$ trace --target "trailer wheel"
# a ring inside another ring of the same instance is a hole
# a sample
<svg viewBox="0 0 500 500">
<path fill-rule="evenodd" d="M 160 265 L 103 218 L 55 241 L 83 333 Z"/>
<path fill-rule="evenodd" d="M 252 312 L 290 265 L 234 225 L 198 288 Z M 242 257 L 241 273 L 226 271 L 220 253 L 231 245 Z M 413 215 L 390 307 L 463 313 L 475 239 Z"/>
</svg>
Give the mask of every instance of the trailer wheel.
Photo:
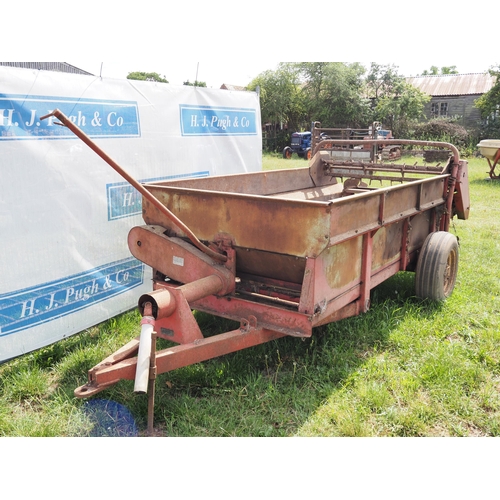
<svg viewBox="0 0 500 500">
<path fill-rule="evenodd" d="M 292 149 L 288 146 L 284 148 L 283 153 L 283 158 L 288 159 L 290 159 L 292 156 Z"/>
<path fill-rule="evenodd" d="M 416 295 L 421 298 L 427 298 L 438 301 L 442 301 L 451 295 L 455 285 L 458 268 L 458 243 L 456 237 L 450 233 L 445 231 L 439 231 L 429 234 L 421 248 L 416 270 Z"/>
</svg>

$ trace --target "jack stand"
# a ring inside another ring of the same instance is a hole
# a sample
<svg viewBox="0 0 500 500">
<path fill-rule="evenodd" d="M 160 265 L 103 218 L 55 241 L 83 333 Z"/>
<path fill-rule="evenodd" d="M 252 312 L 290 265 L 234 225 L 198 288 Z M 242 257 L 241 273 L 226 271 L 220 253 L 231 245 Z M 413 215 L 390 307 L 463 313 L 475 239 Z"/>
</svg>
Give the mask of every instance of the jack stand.
<svg viewBox="0 0 500 500">
<path fill-rule="evenodd" d="M 156 359 L 156 345 L 157 333 L 153 330 L 152 335 L 150 365 L 148 388 L 148 417 L 147 432 L 150 437 L 153 435 L 154 423 L 154 411 L 155 389 L 155 382 L 157 374 Z"/>
<path fill-rule="evenodd" d="M 488 157 L 487 159 L 490 169 L 488 173 L 490 177 L 490 179 L 499 179 L 500 175 L 495 175 L 495 169 L 498 163 L 500 163 L 500 149 L 499 149 L 496 154 L 492 161 Z"/>
<path fill-rule="evenodd" d="M 480 150 L 486 158 L 488 162 L 489 168 L 490 169 L 488 173 L 489 176 L 491 180 L 498 179 L 500 179 L 500 174 L 496 175 L 495 173 L 495 169 L 498 164 L 500 164 L 500 149 L 499 147 L 494 154 L 490 154 L 486 153 L 481 150 Z M 481 143 L 477 145 L 480 147 Z M 494 141 L 496 142 L 500 142 L 500 141 Z"/>
</svg>

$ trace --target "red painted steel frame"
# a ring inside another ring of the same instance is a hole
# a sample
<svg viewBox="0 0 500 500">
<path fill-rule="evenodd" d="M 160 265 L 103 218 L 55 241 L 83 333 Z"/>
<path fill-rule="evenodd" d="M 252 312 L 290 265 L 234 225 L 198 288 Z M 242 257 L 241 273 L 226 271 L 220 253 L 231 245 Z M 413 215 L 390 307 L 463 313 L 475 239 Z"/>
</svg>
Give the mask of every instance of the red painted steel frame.
<svg viewBox="0 0 500 500">
<path fill-rule="evenodd" d="M 233 352 L 271 341 L 285 336 L 286 334 L 262 328 L 255 328 L 248 324 L 244 324 L 238 329 L 207 338 L 200 338 L 186 344 L 182 344 L 156 352 L 156 373 L 160 374 Z M 81 398 L 89 397 L 96 394 L 121 380 L 133 380 L 136 373 L 137 358 L 135 357 L 139 344 L 138 338 L 134 340 L 89 371 L 87 384 L 76 389 L 75 396 Z"/>
<path fill-rule="evenodd" d="M 324 306 L 324 310 L 309 314 L 253 302 L 237 297 L 218 297 L 214 294 L 221 286 L 219 276 L 212 276 L 178 287 L 155 281 L 155 290 L 152 294 L 141 297 L 139 303 L 151 300 L 158 303 L 155 326 L 157 335 L 180 345 L 156 352 L 156 373 L 160 374 L 286 336 L 310 337 L 313 327 L 365 312 L 369 309 L 370 289 L 399 271 L 402 265 L 399 258 L 371 276 L 372 254 L 375 231 L 367 232 L 363 237 L 361 283 Z M 89 371 L 88 383 L 75 390 L 76 397 L 89 397 L 124 379 L 133 380 L 135 376 L 139 341 L 136 339 Z M 192 308 L 232 319 L 243 318 L 239 329 L 205 338 L 202 333 L 192 313 Z M 308 266 L 312 279 L 320 270 L 315 267 L 323 265 L 316 259 L 308 259 Z M 306 293 L 301 298 L 303 304 L 314 303 L 314 298 Z"/>
<path fill-rule="evenodd" d="M 314 327 L 369 311 L 371 289 L 391 276 L 415 263 L 420 241 L 409 241 L 413 223 L 429 232 L 447 230 L 454 210 L 468 217 L 468 192 L 465 188 L 466 177 L 457 180 L 457 175 L 464 175 L 456 148 L 447 144 L 453 155 L 451 172 L 438 171 L 435 180 L 427 179 L 390 189 L 369 192 L 333 203 L 322 201 L 315 205 L 281 201 L 254 190 L 253 196 L 208 190 L 204 191 L 215 206 L 206 205 L 207 219 L 219 220 L 221 199 L 234 207 L 233 217 L 258 217 L 270 211 L 269 220 L 283 215 L 283 207 L 294 210 L 294 221 L 304 239 L 298 243 L 295 232 L 281 236 L 279 253 L 275 248 L 277 237 L 274 231 L 252 233 L 252 248 L 234 244 L 236 240 L 247 241 L 248 233 L 233 221 L 233 230 L 220 228 L 207 247 L 164 203 L 172 193 L 154 185 L 145 188 L 137 183 L 57 110 L 53 113 L 137 189 L 170 221 L 168 226 L 158 222 L 131 229 L 129 236 L 129 247 L 133 255 L 154 269 L 154 291 L 139 300 L 139 307 L 152 304 L 157 335 L 179 345 L 156 352 L 152 358 L 156 375 L 286 336 L 309 337 Z M 90 397 L 122 379 L 134 380 L 136 372 L 139 341 L 135 339 L 89 371 L 87 384 L 75 390 L 76 397 Z M 241 327 L 205 339 L 192 312 L 193 308 L 239 322 Z M 237 274 L 236 254 L 245 255 L 245 250 L 255 252 L 249 268 L 264 272 L 256 283 L 234 286 L 247 271 Z M 184 190 L 183 214 L 189 216 L 190 203 L 199 206 L 200 189 Z M 328 164 L 318 166 L 313 161 L 310 168 L 311 180 L 324 166 L 325 178 L 336 176 L 327 172 Z M 277 254 L 282 260 L 281 276 L 273 274 Z M 256 265 L 256 257 L 271 259 L 269 267 Z M 191 240 L 192 246 L 176 235 L 179 228 Z M 298 263 L 296 270 L 287 272 L 291 256 Z M 157 217 L 144 206 L 144 219 Z M 385 246 L 383 256 L 373 242 Z M 162 202 L 149 190 L 156 190 L 163 198 Z M 317 178 L 316 188 L 327 184 Z M 300 284 L 297 275 L 301 269 L 303 274 Z M 165 282 L 160 275 L 176 281 Z M 277 291 L 268 296 L 266 288 Z M 418 219 L 426 211 L 428 219 Z M 247 227 L 261 227 L 250 223 Z M 252 292 L 254 286 L 262 289 Z M 397 141 L 404 144 L 414 141 Z"/>
</svg>

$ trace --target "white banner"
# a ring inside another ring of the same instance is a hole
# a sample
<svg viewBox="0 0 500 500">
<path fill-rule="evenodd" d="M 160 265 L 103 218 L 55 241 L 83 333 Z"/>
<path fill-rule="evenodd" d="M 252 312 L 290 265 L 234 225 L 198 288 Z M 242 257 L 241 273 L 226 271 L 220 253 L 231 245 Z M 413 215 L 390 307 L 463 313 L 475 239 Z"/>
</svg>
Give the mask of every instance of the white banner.
<svg viewBox="0 0 500 500">
<path fill-rule="evenodd" d="M 57 108 L 69 117 L 130 175 L 141 182 L 154 180 L 257 171 L 262 169 L 262 143 L 259 99 L 257 93 L 209 89 L 138 81 L 111 79 L 0 66 L 0 363 L 78 332 L 136 306 L 139 295 L 151 290 L 151 269 L 131 257 L 127 244 L 127 234 L 133 226 L 142 224 L 140 195 L 91 149 L 53 118 L 40 121 L 41 117 Z"/>
</svg>

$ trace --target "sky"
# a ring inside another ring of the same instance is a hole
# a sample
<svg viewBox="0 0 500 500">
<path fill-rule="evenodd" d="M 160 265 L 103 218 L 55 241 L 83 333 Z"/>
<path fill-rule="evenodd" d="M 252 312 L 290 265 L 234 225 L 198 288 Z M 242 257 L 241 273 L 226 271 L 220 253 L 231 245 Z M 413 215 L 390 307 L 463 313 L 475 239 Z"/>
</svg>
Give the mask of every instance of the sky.
<svg viewBox="0 0 500 500">
<path fill-rule="evenodd" d="M 460 73 L 484 72 L 500 62 L 498 51 L 498 31 L 493 20 L 498 18 L 500 4 L 486 0 L 478 0 L 464 8 L 433 0 L 421 0 L 417 3 L 396 4 L 386 3 L 381 7 L 371 0 L 358 0 L 355 5 L 345 2 L 326 7 L 322 4 L 305 5 L 301 11 L 304 2 L 255 0 L 250 3 L 229 3 L 216 0 L 210 2 L 170 3 L 166 9 L 158 9 L 158 1 L 146 0 L 133 4 L 87 0 L 84 7 L 70 12 L 64 0 L 47 0 L 30 4 L 27 15 L 23 15 L 15 2 L 8 2 L 2 8 L 2 39 L 7 41 L 2 54 L 2 60 L 19 61 L 64 61 L 96 75 L 111 78 L 125 78 L 130 71 L 154 72 L 164 75 L 171 84 L 182 85 L 184 81 L 204 81 L 210 88 L 219 88 L 223 83 L 244 86 L 265 70 L 275 70 L 279 61 L 374 61 L 380 64 L 396 64 L 402 76 L 416 76 L 432 66 L 456 66 Z"/>
<path fill-rule="evenodd" d="M 381 64 L 396 64 L 402 76 L 416 76 L 432 66 L 456 66 L 460 73 L 483 72 L 500 62 L 498 51 L 498 31 L 494 22 L 500 12 L 500 3 L 489 0 L 477 0 L 465 7 L 434 0 L 420 0 L 416 3 L 395 4 L 391 3 L 378 4 L 370 0 L 359 0 L 354 4 L 346 2 L 324 6 L 288 0 L 255 0 L 250 3 L 231 3 L 214 0 L 207 2 L 174 2 L 159 10 L 157 1 L 143 0 L 139 3 L 87 0 L 84 7 L 70 11 L 63 0 L 47 0 L 30 3 L 25 15 L 15 2 L 7 2 L 2 7 L 2 40 L 6 40 L 1 58 L 10 61 L 65 61 L 96 75 L 112 78 L 124 78 L 132 71 L 155 72 L 165 76 L 171 84 L 182 85 L 184 81 L 204 80 L 210 88 L 220 88 L 222 83 L 245 86 L 262 71 L 275 69 L 278 61 L 374 61 Z"/>
<path fill-rule="evenodd" d="M 134 71 L 155 72 L 164 77 L 173 85 L 181 85 L 188 80 L 192 83 L 196 80 L 206 82 L 208 88 L 219 88 L 223 83 L 228 84 L 245 86 L 261 72 L 270 69 L 275 70 L 278 63 L 272 60 L 266 61 L 262 60 L 248 61 L 228 65 L 225 60 L 198 62 L 194 61 L 173 60 L 169 63 L 161 60 L 150 61 L 138 59 L 125 62 L 101 62 L 74 59 L 65 61 L 66 62 L 95 75 L 100 75 L 105 78 L 126 78 L 127 74 Z"/>
<path fill-rule="evenodd" d="M 139 59 L 125 61 L 105 62 L 77 58 L 64 61 L 95 75 L 100 75 L 104 78 L 112 78 L 125 79 L 128 73 L 135 71 L 155 72 L 165 77 L 172 85 L 181 85 L 188 80 L 193 83 L 196 79 L 206 83 L 209 88 L 219 88 L 223 84 L 246 86 L 250 81 L 264 71 L 277 69 L 278 61 L 271 59 L 261 59 L 237 61 L 229 64 L 224 60 L 197 62 L 193 60 L 186 61 L 174 60 L 170 63 L 163 60 L 150 61 Z M 383 60 L 374 59 L 375 62 L 382 64 L 393 64 L 398 66 L 399 74 L 406 76 L 416 76 L 433 65 L 438 67 L 454 65 L 460 73 L 466 73 L 485 72 L 498 62 L 486 56 L 478 58 L 456 57 L 445 58 L 430 56 L 428 60 L 405 59 Z M 371 62 L 361 62 L 368 68 Z"/>
</svg>

